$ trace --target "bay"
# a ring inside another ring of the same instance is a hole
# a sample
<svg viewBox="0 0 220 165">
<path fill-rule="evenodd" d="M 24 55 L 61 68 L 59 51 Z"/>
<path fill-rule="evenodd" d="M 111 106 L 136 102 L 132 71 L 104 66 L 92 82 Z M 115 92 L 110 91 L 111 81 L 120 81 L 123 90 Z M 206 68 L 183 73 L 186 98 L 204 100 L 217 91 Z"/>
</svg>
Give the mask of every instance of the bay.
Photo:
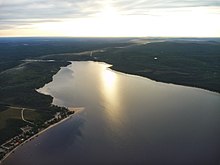
<svg viewBox="0 0 220 165">
<path fill-rule="evenodd" d="M 38 137 L 17 149 L 15 153 L 10 156 L 4 161 L 4 165 L 18 164 L 27 165 L 58 165 L 62 164 L 69 165 L 75 164 L 79 165 L 83 164 L 136 164 L 163 165 L 163 164 L 176 165 L 191 165 L 200 164 L 214 165 L 220 163 L 220 94 L 201 89 L 157 82 L 146 78 L 122 73 L 111 70 L 109 64 L 89 61 L 90 62 L 72 62 L 66 67 L 62 67 L 60 71 L 53 77 L 53 81 L 47 84 L 37 91 L 53 96 L 53 104 L 70 108 L 77 109 L 77 113 L 72 117 L 67 120 L 43 133 Z"/>
</svg>

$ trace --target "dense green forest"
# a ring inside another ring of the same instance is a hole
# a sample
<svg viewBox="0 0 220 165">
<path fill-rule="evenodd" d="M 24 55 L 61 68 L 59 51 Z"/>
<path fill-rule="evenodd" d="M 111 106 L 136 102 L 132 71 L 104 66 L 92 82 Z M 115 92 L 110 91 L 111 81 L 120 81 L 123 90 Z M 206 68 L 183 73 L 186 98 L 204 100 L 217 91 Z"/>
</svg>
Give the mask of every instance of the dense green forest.
<svg viewBox="0 0 220 165">
<path fill-rule="evenodd" d="M 113 64 L 113 69 L 124 72 L 142 76 L 147 77 L 154 80 L 159 81 L 183 85 L 202 88 L 207 89 L 213 91 L 220 92 L 220 43 L 187 43 L 165 42 L 159 42 L 157 43 L 150 43 L 145 45 L 131 46 L 125 49 L 111 49 L 103 53 L 98 53 L 97 56 L 100 61 L 105 61 L 105 62 Z"/>
</svg>

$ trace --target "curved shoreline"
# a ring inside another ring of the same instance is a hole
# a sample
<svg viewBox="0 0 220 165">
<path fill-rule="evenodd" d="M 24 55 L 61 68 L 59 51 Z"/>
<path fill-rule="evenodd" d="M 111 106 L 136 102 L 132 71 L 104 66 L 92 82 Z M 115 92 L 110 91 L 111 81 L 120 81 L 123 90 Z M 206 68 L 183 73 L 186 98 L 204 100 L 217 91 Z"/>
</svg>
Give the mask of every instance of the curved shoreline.
<svg viewBox="0 0 220 165">
<path fill-rule="evenodd" d="M 27 139 L 17 146 L 12 150 L 4 156 L 2 160 L 0 160 L 0 164 L 1 164 L 12 154 L 20 147 L 22 146 L 29 141 L 30 141 L 35 138 L 39 136 L 41 134 L 50 129 L 63 122 L 71 118 L 76 112 L 73 112 L 75 113 L 71 114 L 65 118 L 64 118 L 56 123 L 53 124 L 44 129 L 36 134 Z"/>
<path fill-rule="evenodd" d="M 109 68 L 114 71 L 126 74 L 137 76 L 144 78 L 146 78 L 156 82 L 170 84 L 181 86 L 187 87 L 200 89 L 216 93 L 220 94 L 220 91 L 217 89 L 213 89 L 206 87 L 204 87 L 198 84 L 197 85 L 193 84 L 187 84 L 183 82 L 173 81 L 171 81 L 163 79 L 164 80 L 160 79 L 154 78 L 148 75 L 138 74 L 138 72 L 132 71 L 127 71 L 122 69 L 118 69 L 117 67 L 112 64 L 111 68 L 110 66 Z M 103 63 L 107 63 L 109 62 L 105 62 Z M 101 60 L 100 62 L 102 62 Z"/>
<path fill-rule="evenodd" d="M 169 81 L 166 81 L 158 80 L 145 76 L 134 73 L 132 73 L 128 72 L 115 69 L 113 65 L 107 68 L 111 69 L 110 70 L 119 74 L 123 74 L 131 76 L 139 77 L 140 78 L 144 78 L 148 79 L 157 83 L 169 84 L 182 87 L 189 88 L 193 88 L 198 90 L 202 90 L 207 92 L 211 92 L 216 94 L 220 94 L 220 91 L 216 90 L 212 90 L 207 88 L 204 88 L 199 86 L 187 85 L 183 83 L 177 83 Z M 106 64 L 108 64 L 107 62 Z"/>
</svg>

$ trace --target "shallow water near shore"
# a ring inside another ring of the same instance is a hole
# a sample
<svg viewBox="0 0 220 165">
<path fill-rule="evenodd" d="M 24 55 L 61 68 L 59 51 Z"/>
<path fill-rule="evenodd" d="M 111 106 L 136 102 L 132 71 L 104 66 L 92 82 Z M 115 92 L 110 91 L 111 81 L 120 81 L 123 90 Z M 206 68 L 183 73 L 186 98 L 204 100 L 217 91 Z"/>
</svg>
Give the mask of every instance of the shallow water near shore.
<svg viewBox="0 0 220 165">
<path fill-rule="evenodd" d="M 220 94 L 200 89 L 156 82 L 149 79 L 113 71 L 108 68 L 110 65 L 103 63 L 91 62 L 74 62 L 70 65 L 62 68 L 53 78 L 52 82 L 39 89 L 39 92 L 53 96 L 53 104 L 70 108 L 79 107 L 85 107 L 67 120 L 45 132 L 36 138 L 17 149 L 15 153 L 9 156 L 3 163 L 5 165 L 12 165 L 16 164 L 29 165 L 58 165 L 62 164 L 69 165 L 75 164 L 79 165 L 83 164 L 142 164 L 159 165 L 166 164 L 173 165 L 218 164 L 220 161 L 219 157 L 220 153 Z"/>
</svg>

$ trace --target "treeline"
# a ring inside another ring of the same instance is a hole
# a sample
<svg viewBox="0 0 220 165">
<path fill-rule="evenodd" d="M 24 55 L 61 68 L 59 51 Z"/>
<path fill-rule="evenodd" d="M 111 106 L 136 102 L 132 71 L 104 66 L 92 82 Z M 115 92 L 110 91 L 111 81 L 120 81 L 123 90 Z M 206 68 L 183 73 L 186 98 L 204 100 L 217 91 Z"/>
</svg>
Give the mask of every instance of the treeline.
<svg viewBox="0 0 220 165">
<path fill-rule="evenodd" d="M 156 43 L 150 43 L 145 45 L 133 46 L 129 47 L 125 49 L 111 49 L 106 52 L 95 54 L 101 62 L 102 61 L 113 64 L 113 69 L 124 72 L 138 75 L 150 78 L 154 80 L 195 87 L 199 87 L 213 91 L 220 92 L 220 43 L 187 43 L 165 42 L 160 42 Z"/>
</svg>

